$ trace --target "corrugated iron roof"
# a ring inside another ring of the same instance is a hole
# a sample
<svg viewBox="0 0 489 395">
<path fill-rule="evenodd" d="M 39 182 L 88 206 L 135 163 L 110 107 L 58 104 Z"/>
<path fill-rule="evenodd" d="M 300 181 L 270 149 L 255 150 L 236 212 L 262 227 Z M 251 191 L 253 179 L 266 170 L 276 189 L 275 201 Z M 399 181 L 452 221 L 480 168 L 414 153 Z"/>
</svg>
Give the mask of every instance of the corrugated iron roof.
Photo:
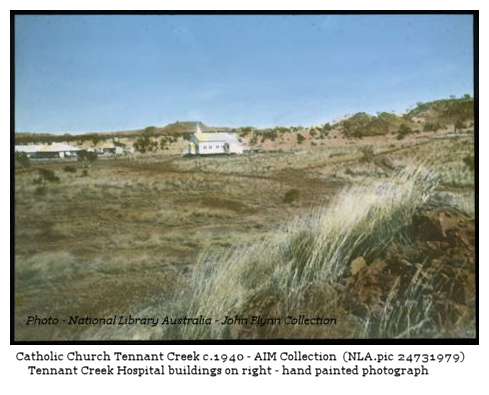
<svg viewBox="0 0 489 395">
<path fill-rule="evenodd" d="M 222 141 L 230 143 L 235 143 L 239 142 L 235 134 L 226 133 L 222 132 L 202 132 L 198 124 L 197 129 L 195 136 L 199 142 L 218 142 Z"/>
<path fill-rule="evenodd" d="M 65 144 L 55 144 L 51 145 L 19 145 L 15 146 L 15 151 L 18 152 L 32 153 L 39 152 L 63 152 L 78 151 L 81 149 L 76 147 Z"/>
<path fill-rule="evenodd" d="M 227 133 L 219 132 L 221 133 L 213 132 L 208 132 L 204 133 L 199 130 L 201 129 L 198 129 L 196 133 L 194 135 L 196 139 L 200 142 L 220 142 L 235 143 L 239 142 L 236 136 L 237 135 Z"/>
<path fill-rule="evenodd" d="M 105 142 L 100 142 L 94 147 L 98 149 L 111 148 L 115 148 L 115 145 L 111 142 L 107 142 L 103 141 Z"/>
<path fill-rule="evenodd" d="M 38 152 L 43 146 L 44 145 L 16 145 L 15 148 L 15 152 L 19 152 L 32 153 Z"/>
<path fill-rule="evenodd" d="M 197 138 L 200 142 L 216 142 L 220 141 L 229 142 L 238 142 L 236 135 L 234 135 L 227 133 L 203 133 L 199 134 L 195 133 Z"/>
</svg>

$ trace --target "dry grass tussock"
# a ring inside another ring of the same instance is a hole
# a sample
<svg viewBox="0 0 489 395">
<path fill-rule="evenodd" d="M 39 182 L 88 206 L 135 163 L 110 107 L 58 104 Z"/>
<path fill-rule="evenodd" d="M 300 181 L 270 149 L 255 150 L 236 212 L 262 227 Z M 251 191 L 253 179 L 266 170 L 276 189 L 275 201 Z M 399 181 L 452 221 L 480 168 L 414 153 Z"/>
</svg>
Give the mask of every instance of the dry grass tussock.
<svg viewBox="0 0 489 395">
<path fill-rule="evenodd" d="M 262 315 L 275 317 L 304 314 L 342 317 L 342 328 L 301 329 L 284 327 L 251 331 L 236 329 L 221 325 L 209 325 L 169 326 L 167 330 L 161 329 L 159 334 L 152 331 L 151 337 L 190 339 L 241 337 L 343 337 L 368 336 L 369 323 L 347 314 L 341 302 L 341 293 L 344 289 L 344 279 L 350 276 L 350 264 L 356 257 L 362 257 L 367 261 L 372 261 L 393 242 L 402 243 L 408 241 L 408 230 L 415 212 L 427 202 L 437 184 L 437 176 L 422 167 L 401 170 L 388 180 L 365 186 L 357 185 L 342 190 L 328 206 L 317 210 L 305 219 L 298 219 L 282 232 L 270 235 L 261 242 L 250 247 L 223 251 L 204 251 L 187 280 L 178 287 L 181 291 L 172 298 L 159 301 L 138 313 L 188 317 L 209 316 L 213 317 Z M 375 334 L 381 337 L 388 332 Z M 391 300 L 397 299 L 393 293 Z"/>
</svg>

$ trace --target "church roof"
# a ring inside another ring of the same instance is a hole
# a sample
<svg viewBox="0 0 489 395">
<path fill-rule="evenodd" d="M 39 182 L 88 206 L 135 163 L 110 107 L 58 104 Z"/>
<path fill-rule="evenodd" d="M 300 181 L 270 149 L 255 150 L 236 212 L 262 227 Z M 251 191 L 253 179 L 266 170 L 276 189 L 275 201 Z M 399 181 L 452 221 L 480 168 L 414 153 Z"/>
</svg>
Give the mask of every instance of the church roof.
<svg viewBox="0 0 489 395">
<path fill-rule="evenodd" d="M 199 142 L 225 142 L 232 143 L 239 142 L 236 135 L 234 134 L 219 132 L 220 133 L 214 132 L 205 132 L 205 133 L 200 130 L 199 126 L 197 126 L 197 131 L 194 135 Z"/>
</svg>

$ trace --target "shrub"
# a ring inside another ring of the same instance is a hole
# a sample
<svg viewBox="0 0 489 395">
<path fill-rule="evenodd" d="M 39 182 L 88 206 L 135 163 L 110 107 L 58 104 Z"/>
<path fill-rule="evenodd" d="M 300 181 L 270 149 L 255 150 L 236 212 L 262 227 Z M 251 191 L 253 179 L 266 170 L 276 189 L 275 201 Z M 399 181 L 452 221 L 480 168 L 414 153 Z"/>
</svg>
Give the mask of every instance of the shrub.
<svg viewBox="0 0 489 395">
<path fill-rule="evenodd" d="M 26 168 L 30 166 L 30 162 L 29 158 L 25 152 L 16 152 L 15 155 L 15 161 L 19 163 L 22 166 Z"/>
<path fill-rule="evenodd" d="M 246 137 L 251 131 L 252 133 L 253 128 L 251 127 L 241 127 L 239 133 L 240 137 Z M 236 131 L 234 130 L 231 132 L 235 133 Z"/>
<path fill-rule="evenodd" d="M 57 183 L 61 182 L 59 177 L 55 175 L 54 171 L 46 169 L 38 169 L 39 175 L 39 176 L 34 182 L 35 184 L 39 184 L 39 185 L 36 189 L 35 194 L 37 195 L 41 195 L 45 194 L 46 188 L 46 183 Z"/>
<path fill-rule="evenodd" d="M 300 191 L 297 189 L 289 189 L 285 194 L 283 200 L 284 203 L 291 203 L 295 201 L 299 200 L 300 195 Z"/>
<path fill-rule="evenodd" d="M 400 140 L 406 136 L 413 133 L 413 130 L 408 126 L 404 124 L 403 124 L 399 127 L 398 132 L 398 140 Z"/>
<path fill-rule="evenodd" d="M 459 120 L 455 122 L 454 127 L 454 131 L 460 130 L 464 128 L 465 127 L 465 123 Z"/>
<path fill-rule="evenodd" d="M 55 183 L 60 182 L 60 178 L 59 177 L 55 175 L 54 171 L 46 169 L 39 169 L 39 174 L 42 181 L 46 182 L 51 182 Z"/>
<path fill-rule="evenodd" d="M 437 125 L 430 123 L 426 123 L 423 127 L 423 131 L 428 132 L 432 131 L 436 131 L 439 127 L 439 125 Z"/>
<path fill-rule="evenodd" d="M 41 186 L 38 186 L 35 190 L 35 195 L 37 196 L 41 196 L 45 195 L 46 191 L 45 187 Z"/>
<path fill-rule="evenodd" d="M 98 157 L 98 155 L 96 151 L 79 150 L 77 155 L 78 161 L 85 162 L 89 162 L 91 163 L 95 161 Z"/>
<path fill-rule="evenodd" d="M 70 173 L 76 173 L 77 169 L 73 166 L 70 166 L 68 165 L 63 168 L 64 173 L 65 172 Z"/>
<path fill-rule="evenodd" d="M 463 158 L 463 160 L 464 162 L 471 171 L 474 171 L 474 156 L 467 156 Z"/>
<path fill-rule="evenodd" d="M 362 156 L 360 160 L 362 162 L 371 162 L 375 156 L 374 151 L 372 146 L 364 146 L 360 148 L 360 152 L 362 153 Z"/>
<path fill-rule="evenodd" d="M 169 146 L 173 140 L 172 137 L 168 136 L 163 136 L 160 140 L 160 149 L 168 149 L 169 147 Z"/>
<path fill-rule="evenodd" d="M 305 137 L 303 135 L 299 134 L 297 134 L 297 142 L 298 144 L 302 144 L 305 140 Z"/>
<path fill-rule="evenodd" d="M 242 127 L 240 128 L 241 132 L 246 134 L 246 135 L 253 131 L 254 128 L 250 126 L 245 126 L 247 127 Z"/>
<path fill-rule="evenodd" d="M 148 134 L 155 133 L 157 128 L 154 126 L 149 126 L 144 129 L 144 132 Z"/>
<path fill-rule="evenodd" d="M 145 153 L 149 151 L 157 150 L 158 148 L 158 142 L 156 141 L 152 141 L 150 137 L 145 134 L 140 136 L 135 140 L 134 147 L 138 152 L 143 153 Z"/>
<path fill-rule="evenodd" d="M 280 128 L 274 128 L 276 129 L 268 130 L 264 130 L 259 132 L 259 133 L 261 136 L 261 141 L 262 143 L 266 141 L 268 139 L 272 141 L 275 141 L 278 136 L 278 130 L 280 130 Z"/>
</svg>

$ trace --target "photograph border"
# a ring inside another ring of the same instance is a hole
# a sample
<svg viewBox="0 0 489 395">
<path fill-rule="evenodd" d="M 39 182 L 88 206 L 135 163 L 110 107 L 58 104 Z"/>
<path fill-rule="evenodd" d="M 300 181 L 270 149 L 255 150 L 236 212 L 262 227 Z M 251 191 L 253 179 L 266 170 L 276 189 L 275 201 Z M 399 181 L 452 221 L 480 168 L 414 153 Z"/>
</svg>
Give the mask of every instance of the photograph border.
<svg viewBox="0 0 489 395">
<path fill-rule="evenodd" d="M 10 10 L 10 17 L 10 149 L 10 242 L 11 246 L 10 257 L 10 345 L 167 345 L 328 345 L 469 345 L 479 345 L 479 339 L 479 161 L 479 10 L 453 11 L 434 10 L 430 11 L 394 11 L 390 10 L 376 11 L 309 11 L 299 10 L 277 11 L 101 11 L 61 11 L 57 10 L 49 11 L 20 11 Z M 23 15 L 137 15 L 286 15 L 407 15 L 471 15 L 473 19 L 473 68 L 474 78 L 473 82 L 474 90 L 474 145 L 473 150 L 475 158 L 475 249 L 476 259 L 475 278 L 476 296 L 475 338 L 444 338 L 380 339 L 298 339 L 294 338 L 276 339 L 258 339 L 186 340 L 143 340 L 131 341 L 127 340 L 27 341 L 15 340 L 15 297 L 16 293 L 15 276 L 15 158 L 15 99 L 16 95 L 15 84 L 15 17 Z"/>
</svg>

